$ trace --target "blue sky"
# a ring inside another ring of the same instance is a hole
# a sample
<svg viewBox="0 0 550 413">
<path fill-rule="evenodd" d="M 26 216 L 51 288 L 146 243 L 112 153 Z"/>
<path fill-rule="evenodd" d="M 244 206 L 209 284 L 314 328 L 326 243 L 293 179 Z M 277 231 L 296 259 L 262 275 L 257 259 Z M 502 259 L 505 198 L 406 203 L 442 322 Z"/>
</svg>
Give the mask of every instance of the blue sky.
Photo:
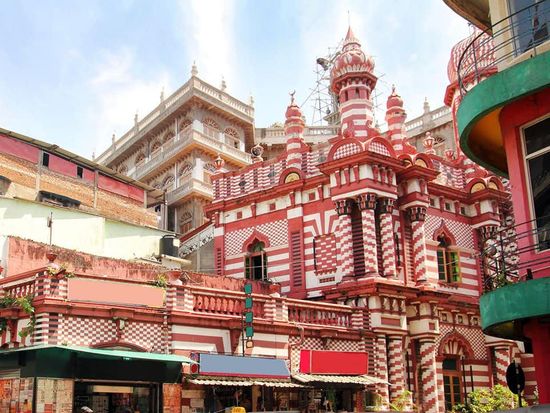
<svg viewBox="0 0 550 413">
<path fill-rule="evenodd" d="M 421 114 L 424 97 L 428 98 L 433 108 L 441 105 L 447 81 L 446 71 L 451 47 L 470 32 L 467 23 L 447 8 L 441 0 L 183 0 L 179 1 L 109 0 L 42 0 L 3 2 L 0 32 L 0 126 L 39 139 L 56 144 L 86 157 L 100 153 L 110 144 L 112 132 L 119 136 L 131 127 L 136 110 L 141 118 L 158 103 L 162 87 L 167 97 L 188 79 L 192 63 L 196 61 L 200 77 L 217 86 L 225 78 L 229 93 L 247 102 L 251 94 L 255 99 L 256 126 L 266 126 L 283 119 L 289 91 L 296 89 L 297 102 L 303 102 L 315 84 L 315 59 L 337 45 L 345 35 L 349 20 L 366 53 L 373 55 L 379 80 L 380 107 L 384 104 L 393 82 L 404 99 L 409 118 Z M 303 109 L 307 119 L 312 117 L 312 112 L 307 103 Z"/>
</svg>

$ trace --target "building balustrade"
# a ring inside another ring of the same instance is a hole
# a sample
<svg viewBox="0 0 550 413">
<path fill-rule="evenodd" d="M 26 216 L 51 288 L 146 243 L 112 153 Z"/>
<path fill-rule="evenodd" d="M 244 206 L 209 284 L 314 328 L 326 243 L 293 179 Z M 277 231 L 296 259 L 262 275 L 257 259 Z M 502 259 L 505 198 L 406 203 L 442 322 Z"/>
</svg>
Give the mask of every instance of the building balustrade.
<svg viewBox="0 0 550 413">
<path fill-rule="evenodd" d="M 251 155 L 244 152 L 225 142 L 225 136 L 221 133 L 210 128 L 206 134 L 203 128 L 209 128 L 197 122 L 186 128 L 169 141 L 156 150 L 149 158 L 140 163 L 136 164 L 135 168 L 129 171 L 129 176 L 136 179 L 141 179 L 164 163 L 177 156 L 186 147 L 190 147 L 194 143 L 212 150 L 217 153 L 227 156 L 242 164 L 247 164 L 251 163 Z"/>
<path fill-rule="evenodd" d="M 166 200 L 168 204 L 171 204 L 193 192 L 200 192 L 205 195 L 212 194 L 212 186 L 201 181 L 193 178 L 191 174 L 189 174 L 184 177 L 180 177 L 178 180 L 178 186 L 174 189 L 166 193 Z"/>
<path fill-rule="evenodd" d="M 124 308 L 145 309 L 150 307 L 140 301 L 119 300 L 113 295 L 123 296 L 125 290 L 138 288 L 143 300 L 158 299 L 162 287 L 152 288 L 152 282 L 129 279 L 106 279 L 100 275 L 80 274 L 68 278 L 63 274 L 53 276 L 47 269 L 32 276 L 13 280 L 7 279 L 0 282 L 0 288 L 4 296 L 20 297 L 27 296 L 41 296 L 59 300 L 73 307 L 72 297 L 75 296 L 79 303 L 99 303 Z M 346 305 L 304 301 L 264 294 L 253 294 L 254 319 L 287 323 L 296 323 L 333 328 L 352 329 L 353 309 Z M 240 319 L 244 308 L 245 292 L 232 291 L 186 284 L 178 285 L 172 283 L 167 286 L 163 306 L 170 311 L 193 313 L 214 316 L 230 317 Z M 99 295 L 103 293 L 95 289 L 82 290 L 82 285 L 96 285 L 101 290 L 110 289 L 103 299 Z M 76 290 L 72 293 L 73 283 Z"/>
</svg>

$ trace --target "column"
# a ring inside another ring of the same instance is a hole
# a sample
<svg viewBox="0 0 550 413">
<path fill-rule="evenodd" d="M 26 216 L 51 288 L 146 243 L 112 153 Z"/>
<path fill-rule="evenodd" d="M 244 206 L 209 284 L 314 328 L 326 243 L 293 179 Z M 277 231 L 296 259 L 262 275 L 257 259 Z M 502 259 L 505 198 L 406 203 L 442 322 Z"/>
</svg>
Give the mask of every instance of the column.
<svg viewBox="0 0 550 413">
<path fill-rule="evenodd" d="M 387 339 L 389 340 L 388 351 L 388 360 L 389 358 L 388 368 L 390 388 L 390 399 L 392 403 L 406 390 L 405 371 L 405 362 L 402 336 L 391 336 Z"/>
<path fill-rule="evenodd" d="M 396 263 L 395 254 L 396 254 L 394 238 L 393 220 L 392 215 L 394 203 L 394 199 L 390 198 L 381 198 L 379 203 L 380 213 L 380 229 L 383 270 L 383 276 L 388 277 L 396 277 Z"/>
<path fill-rule="evenodd" d="M 386 339 L 385 335 L 381 334 L 376 337 L 375 349 L 375 353 L 376 377 L 388 383 L 388 365 L 387 354 Z M 381 400 L 380 401 L 381 408 L 386 408 L 389 404 L 389 393 L 387 384 L 376 384 L 376 392 L 379 396 Z"/>
<path fill-rule="evenodd" d="M 335 201 L 336 210 L 339 217 L 337 240 L 340 258 L 340 270 L 343 275 L 354 275 L 353 246 L 351 220 L 351 214 L 352 204 L 350 199 L 344 199 Z"/>
<path fill-rule="evenodd" d="M 413 266 L 415 279 L 417 284 L 427 282 L 426 259 L 427 260 L 424 223 L 426 212 L 426 207 L 421 206 L 419 207 L 412 207 L 408 209 L 408 212 L 411 225 L 411 238 L 413 258 Z"/>
<path fill-rule="evenodd" d="M 435 338 L 422 338 L 420 341 L 420 358 L 421 380 L 420 384 L 422 411 L 425 413 L 437 413 L 440 411 L 439 402 L 439 390 L 437 380 L 436 351 Z"/>
<path fill-rule="evenodd" d="M 365 263 L 365 274 L 368 276 L 373 276 L 378 274 L 378 261 L 376 239 L 375 218 L 376 196 L 374 193 L 368 193 L 357 196 L 357 202 L 361 211 L 364 249 Z"/>
<path fill-rule="evenodd" d="M 508 346 L 496 346 L 494 348 L 495 366 L 496 370 L 495 372 L 496 384 L 500 384 L 506 387 L 506 372 L 507 368 L 510 363 L 510 350 Z"/>
</svg>

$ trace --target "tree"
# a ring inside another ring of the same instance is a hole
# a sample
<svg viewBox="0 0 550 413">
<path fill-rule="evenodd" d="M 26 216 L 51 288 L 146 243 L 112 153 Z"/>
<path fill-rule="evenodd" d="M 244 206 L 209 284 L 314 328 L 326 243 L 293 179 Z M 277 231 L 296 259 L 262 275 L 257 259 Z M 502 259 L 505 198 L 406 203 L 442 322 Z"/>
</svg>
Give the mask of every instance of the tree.
<svg viewBox="0 0 550 413">
<path fill-rule="evenodd" d="M 509 389 L 501 385 L 496 385 L 491 389 L 480 389 L 473 391 L 468 394 L 468 404 L 458 404 L 454 406 L 452 411 L 458 413 L 483 413 L 492 412 L 496 410 L 506 410 L 513 409 L 518 403 L 518 396 L 513 394 Z"/>
</svg>

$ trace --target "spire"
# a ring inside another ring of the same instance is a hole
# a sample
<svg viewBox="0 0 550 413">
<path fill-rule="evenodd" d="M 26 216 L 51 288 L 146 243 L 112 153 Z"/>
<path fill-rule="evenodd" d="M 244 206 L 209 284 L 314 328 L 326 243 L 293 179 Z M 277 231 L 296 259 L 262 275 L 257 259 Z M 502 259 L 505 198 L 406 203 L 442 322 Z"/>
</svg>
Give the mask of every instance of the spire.
<svg viewBox="0 0 550 413">
<path fill-rule="evenodd" d="M 431 109 L 430 110 L 430 105 L 428 101 L 427 97 L 425 97 L 424 106 L 423 104 L 423 109 L 425 114 L 429 113 Z"/>
<path fill-rule="evenodd" d="M 196 63 L 194 60 L 193 63 L 191 70 L 191 75 L 193 76 L 197 76 L 198 74 L 198 70 L 196 64 Z"/>
<path fill-rule="evenodd" d="M 361 46 L 358 39 L 356 38 L 350 25 L 347 32 L 344 42 L 343 49 L 345 50 L 348 46 L 353 45 Z"/>
<path fill-rule="evenodd" d="M 227 87 L 227 85 L 224 77 L 222 74 L 221 84 L 221 88 L 220 86 L 221 91 L 225 91 Z"/>
</svg>

